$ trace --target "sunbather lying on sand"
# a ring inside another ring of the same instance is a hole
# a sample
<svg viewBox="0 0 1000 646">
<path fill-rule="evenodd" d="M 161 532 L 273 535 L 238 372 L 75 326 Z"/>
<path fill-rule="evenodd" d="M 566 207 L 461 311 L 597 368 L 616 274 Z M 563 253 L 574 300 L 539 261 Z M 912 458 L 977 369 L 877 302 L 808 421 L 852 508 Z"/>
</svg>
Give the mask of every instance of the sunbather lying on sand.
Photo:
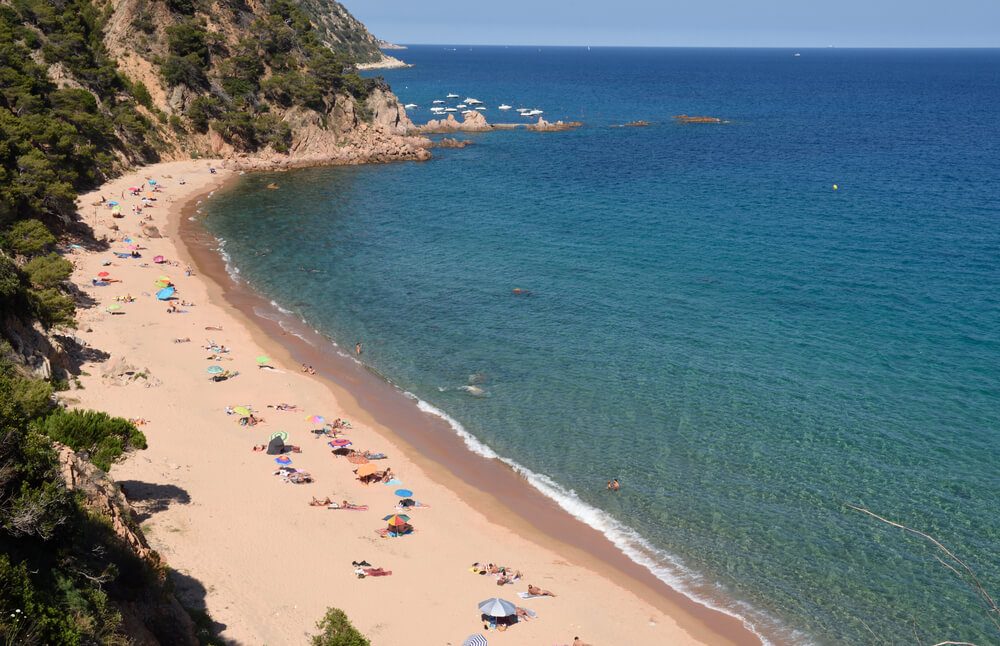
<svg viewBox="0 0 1000 646">
<path fill-rule="evenodd" d="M 519 621 L 527 621 L 533 618 L 530 612 L 524 608 L 520 607 L 516 607 L 516 616 Z"/>
<path fill-rule="evenodd" d="M 281 477 L 286 482 L 297 484 L 303 484 L 313 482 L 312 476 L 308 472 L 302 471 L 289 467 L 281 467 L 273 474 Z"/>
<path fill-rule="evenodd" d="M 556 595 L 547 590 L 542 589 L 535 586 L 529 583 L 528 588 L 528 593 L 533 596 L 546 596 L 555 597 Z"/>
<path fill-rule="evenodd" d="M 301 447 L 293 445 L 285 444 L 283 446 L 283 453 L 293 452 L 294 453 L 301 453 Z M 261 452 L 267 450 L 267 445 L 262 444 L 260 445 L 256 445 L 252 448 L 254 452 Z"/>
<path fill-rule="evenodd" d="M 268 405 L 269 408 L 273 408 L 280 411 L 294 411 L 298 410 L 297 405 L 293 404 L 281 403 L 276 405 Z"/>
<path fill-rule="evenodd" d="M 322 500 L 313 497 L 309 504 L 311 506 L 321 507 L 330 505 L 335 504 L 328 496 Z"/>
<path fill-rule="evenodd" d="M 183 337 L 185 338 L 175 338 L 174 341 L 176 343 L 188 343 L 192 340 L 188 337 Z"/>
</svg>

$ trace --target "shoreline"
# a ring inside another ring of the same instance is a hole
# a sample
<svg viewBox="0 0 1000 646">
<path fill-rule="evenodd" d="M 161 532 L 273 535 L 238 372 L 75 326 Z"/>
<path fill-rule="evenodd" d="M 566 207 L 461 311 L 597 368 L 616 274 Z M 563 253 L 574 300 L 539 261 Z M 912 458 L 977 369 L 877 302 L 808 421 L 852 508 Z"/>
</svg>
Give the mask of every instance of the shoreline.
<svg viewBox="0 0 1000 646">
<path fill-rule="evenodd" d="M 199 203 L 228 182 L 237 180 L 234 173 L 222 171 L 202 184 L 202 190 L 190 190 L 170 208 L 156 209 L 154 223 L 160 227 L 165 239 L 145 242 L 157 252 L 194 265 L 199 275 L 180 281 L 185 297 L 196 292 L 202 309 L 214 308 L 213 319 L 225 319 L 224 332 L 211 332 L 218 337 L 240 336 L 231 347 L 243 354 L 268 353 L 295 387 L 289 389 L 300 400 L 306 383 L 310 394 L 326 402 L 324 408 L 352 420 L 355 429 L 348 436 L 360 436 L 363 429 L 377 447 L 389 453 L 394 470 L 406 474 L 404 481 L 408 487 L 427 480 L 427 488 L 419 483 L 420 491 L 434 491 L 434 509 L 416 513 L 420 529 L 431 526 L 447 513 L 459 514 L 462 520 L 452 529 L 475 525 L 481 532 L 449 537 L 453 541 L 468 541 L 482 534 L 492 538 L 494 547 L 472 550 L 493 559 L 488 550 L 514 542 L 519 544 L 516 550 L 506 550 L 508 562 L 534 561 L 527 579 L 537 578 L 545 588 L 565 587 L 564 568 L 573 566 L 585 596 L 581 601 L 598 596 L 596 608 L 586 611 L 563 609 L 557 613 L 559 598 L 530 606 L 541 614 L 540 620 L 512 628 L 516 640 L 530 639 L 534 643 L 555 639 L 570 642 L 574 630 L 590 643 L 643 643 L 656 639 L 679 643 L 760 643 L 759 638 L 747 629 L 739 619 L 697 603 L 659 580 L 649 570 L 629 559 L 604 536 L 559 508 L 555 503 L 498 460 L 487 460 L 471 452 L 443 419 L 423 413 L 410 398 L 349 357 L 338 354 L 328 342 L 317 341 L 315 346 L 284 331 L 277 321 L 261 316 L 259 307 L 273 308 L 266 300 L 241 283 L 236 285 L 228 276 L 210 235 L 198 223 L 189 221 Z M 329 495 L 328 476 L 304 458 L 307 451 L 311 457 L 324 453 L 315 442 L 299 431 L 289 439 L 304 446 L 302 463 L 318 477 L 318 484 L 288 488 L 246 472 L 256 470 L 243 464 L 260 456 L 248 455 L 246 448 L 250 441 L 245 430 L 227 429 L 233 423 L 216 409 L 210 423 L 226 434 L 244 438 L 232 446 L 243 446 L 241 453 L 232 454 L 253 493 L 267 492 L 273 500 L 276 489 L 286 499 L 290 493 L 302 505 L 309 495 Z M 224 588 L 225 577 L 207 567 L 201 568 L 192 554 L 206 547 L 204 541 L 175 539 L 157 530 L 169 523 L 187 522 L 189 530 L 194 529 L 188 505 L 171 505 L 151 518 L 151 544 L 165 552 L 168 562 L 187 568 L 193 578 L 204 579 L 210 590 Z M 229 612 L 235 599 L 248 591 L 243 584 L 240 589 L 206 594 L 208 607 L 214 619 L 229 622 L 223 637 L 260 642 L 267 636 L 241 606 L 242 612 Z M 461 609 L 473 608 L 478 599 L 496 594 L 512 598 L 511 588 L 491 589 L 464 572 L 468 565 L 456 556 L 446 556 L 452 550 L 440 549 L 434 558 L 443 560 L 437 568 L 449 567 L 465 576 L 455 586 L 480 589 L 463 596 Z M 401 628 L 378 623 L 373 634 L 367 608 L 355 608 L 359 600 L 332 598 L 326 604 L 344 608 L 355 623 L 378 644 Z M 112 470 L 117 481 L 121 475 L 148 478 L 167 475 L 149 458 L 142 462 L 140 452 Z M 136 175 L 157 174 L 172 166 L 205 169 L 206 160 L 155 165 L 114 180 L 89 196 L 80 196 L 83 202 L 113 186 L 134 184 Z M 448 616 L 463 616 L 469 620 L 449 626 L 451 638 L 459 640 L 476 629 L 475 613 L 448 608 Z M 549 634 L 546 618 L 558 616 L 585 620 L 594 626 L 576 624 L 556 634 Z M 309 616 L 297 616 L 290 622 L 281 622 L 284 636 L 294 626 L 308 630 L 322 612 L 311 610 Z M 230 382 L 202 388 L 204 397 L 228 387 L 243 389 L 242 376 Z M 149 453 L 157 451 L 163 432 L 151 427 L 145 430 L 150 441 Z M 320 374 L 315 379 L 297 372 L 297 366 L 304 362 L 318 367 Z M 194 449 L 173 445 L 172 459 L 185 456 L 194 461 Z M 206 524 L 225 509 L 206 501 L 198 504 L 209 509 Z M 290 516 L 314 517 L 330 512 L 305 508 Z M 271 580 L 258 588 L 248 587 L 266 598 L 274 584 Z M 544 573 L 540 576 L 535 572 L 554 569 L 562 574 L 551 583 Z M 340 476 L 337 488 L 362 495 Z M 475 510 L 490 509 L 491 515 L 504 517 L 500 525 Z M 72 392 L 86 401 L 94 394 L 92 389 Z M 398 595 L 403 575 L 389 580 Z M 95 347 L 115 353 L 112 344 L 94 343 Z M 118 326 L 133 319 L 126 317 L 111 317 Z M 618 631 L 626 624 L 634 627 L 627 637 Z M 210 473 L 202 493 L 212 494 Z M 441 573 L 441 585 L 452 579 L 451 572 Z M 310 530 L 304 523 L 295 522 L 298 530 L 309 534 Z M 281 413 L 263 410 L 269 422 Z M 517 508 L 517 514 L 499 513 L 500 508 Z M 260 381 L 271 370 L 251 373 Z M 94 262 L 98 253 L 76 254 L 75 259 L 90 255 Z M 418 587 L 402 591 L 419 595 L 423 588 Z M 278 429 L 278 425 L 268 423 L 264 427 L 267 432 Z M 116 335 L 118 340 L 135 338 L 135 334 Z M 560 597 L 571 597 L 570 591 L 559 589 Z M 117 415 L 134 416 L 120 410 L 110 410 Z M 191 386 L 179 390 L 192 397 Z M 167 181 L 168 192 L 179 188 Z M 573 541 L 560 540 L 559 536 L 573 536 Z M 253 546 L 241 545 L 241 550 L 253 551 Z M 428 545 L 418 552 L 425 559 Z M 606 616 L 594 617 L 598 607 Z M 337 597 L 348 595 L 341 586 Z M 645 627 L 638 626 L 643 617 L 648 620 Z M 469 513 L 480 516 L 470 523 Z M 251 353 L 244 352 L 247 344 L 254 348 Z M 447 537 L 437 537 L 434 542 L 447 541 Z M 86 376 L 89 387 L 95 378 Z M 449 513 L 440 507 L 455 507 Z M 258 397 L 255 404 L 262 405 L 264 400 Z M 77 272 L 75 280 L 86 279 Z M 532 559 L 521 557 L 530 551 Z M 167 355 L 176 354 L 168 346 Z M 96 408 L 109 408 L 98 402 Z M 365 514 L 355 514 L 351 521 Z M 187 464 L 188 471 L 197 467 Z M 134 345 L 129 350 L 142 350 Z M 412 543 L 423 537 L 416 535 Z M 125 223 L 134 221 L 133 215 Z"/>
</svg>

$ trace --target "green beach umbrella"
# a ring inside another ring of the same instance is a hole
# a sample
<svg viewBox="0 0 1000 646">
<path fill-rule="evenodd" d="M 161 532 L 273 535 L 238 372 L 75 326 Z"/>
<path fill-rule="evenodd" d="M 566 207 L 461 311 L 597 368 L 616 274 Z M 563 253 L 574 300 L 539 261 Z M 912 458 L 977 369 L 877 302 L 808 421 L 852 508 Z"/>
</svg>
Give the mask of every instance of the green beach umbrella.
<svg viewBox="0 0 1000 646">
<path fill-rule="evenodd" d="M 287 440 L 288 436 L 287 432 L 281 431 L 279 431 L 272 434 L 269 439 L 279 438 L 283 441 Z"/>
<path fill-rule="evenodd" d="M 248 416 L 252 414 L 249 408 L 242 406 L 238 406 L 233 408 L 234 412 L 242 416 Z"/>
<path fill-rule="evenodd" d="M 122 305 L 117 303 L 115 303 L 110 305 L 105 309 L 109 312 L 114 312 L 118 311 L 122 309 Z"/>
<path fill-rule="evenodd" d="M 207 368 L 207 373 L 211 375 L 215 375 L 220 374 L 224 372 L 224 370 L 221 366 L 217 365 L 212 365 Z"/>
<path fill-rule="evenodd" d="M 256 359 L 257 364 L 262 365 L 269 363 L 271 361 L 270 358 L 264 355 L 260 355 Z"/>
</svg>

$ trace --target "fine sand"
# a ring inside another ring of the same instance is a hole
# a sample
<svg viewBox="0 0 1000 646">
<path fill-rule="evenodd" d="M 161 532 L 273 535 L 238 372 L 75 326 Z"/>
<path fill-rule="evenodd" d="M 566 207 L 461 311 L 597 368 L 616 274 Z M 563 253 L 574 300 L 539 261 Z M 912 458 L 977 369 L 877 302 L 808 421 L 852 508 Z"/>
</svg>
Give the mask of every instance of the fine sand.
<svg viewBox="0 0 1000 646">
<path fill-rule="evenodd" d="M 234 175 L 224 169 L 210 175 L 208 160 L 150 165 L 80 198 L 80 216 L 112 244 L 107 252 L 71 251 L 75 283 L 97 303 L 80 311 L 78 336 L 96 351 L 110 356 L 83 366 L 82 389 L 68 393 L 83 406 L 142 420 L 149 446 L 111 469 L 140 513 L 149 542 L 179 574 L 176 586 L 187 604 L 204 604 L 227 640 L 243 644 L 302 644 L 328 606 L 340 607 L 373 644 L 460 644 L 471 633 L 485 633 L 493 644 L 570 644 L 575 636 L 594 645 L 758 643 L 736 620 L 688 602 L 643 574 L 610 566 L 612 546 L 605 545 L 607 560 L 569 542 L 556 541 L 492 499 L 457 481 L 446 467 L 422 457 L 339 384 L 303 373 L 288 350 L 226 301 L 218 284 L 184 268 L 192 261 L 176 236 L 184 204 L 203 198 Z M 359 449 L 383 452 L 390 458 L 372 464 L 391 467 L 405 488 L 430 507 L 409 512 L 417 532 L 401 538 L 379 538 L 383 517 L 395 511 L 397 486 L 358 483 L 348 459 L 332 455 L 326 438 L 316 439 L 306 415 L 348 419 L 353 426 L 343 434 Z M 312 473 L 315 483 L 298 485 L 281 482 L 274 457 L 251 451 L 277 431 L 288 432 L 288 442 L 302 447 L 290 465 Z M 484 632 L 476 603 L 498 595 L 538 614 L 503 632 Z M 144 238 L 127 187 L 143 185 L 150 177 L 161 185 L 155 205 L 144 212 L 165 238 Z M 513 585 L 497 586 L 495 577 L 470 573 L 474 561 L 512 566 L 525 574 Z M 177 288 L 175 314 L 155 298 L 157 277 L 166 274 Z M 101 375 L 120 359 L 146 374 L 128 383 Z M 368 505 L 369 511 L 329 510 L 307 504 L 313 496 Z M 392 571 L 392 576 L 358 579 L 350 562 L 358 559 Z M 247 405 L 266 421 L 245 427 L 225 407 Z M 555 598 L 519 600 L 529 582 L 555 593 Z M 121 202 L 126 217 L 114 220 L 107 206 L 93 206 L 101 196 Z M 214 363 L 240 375 L 214 383 L 205 370 Z M 231 350 L 219 360 L 209 360 L 208 339 Z M 103 270 L 122 282 L 93 287 L 91 279 Z M 114 257 L 129 250 L 126 235 L 141 247 L 139 259 Z M 126 294 L 136 298 L 112 315 L 106 308 Z M 284 402 L 297 405 L 297 412 L 282 412 L 266 406 Z M 273 369 L 258 369 L 256 357 L 269 355 Z M 178 265 L 154 264 L 158 254 Z"/>
</svg>

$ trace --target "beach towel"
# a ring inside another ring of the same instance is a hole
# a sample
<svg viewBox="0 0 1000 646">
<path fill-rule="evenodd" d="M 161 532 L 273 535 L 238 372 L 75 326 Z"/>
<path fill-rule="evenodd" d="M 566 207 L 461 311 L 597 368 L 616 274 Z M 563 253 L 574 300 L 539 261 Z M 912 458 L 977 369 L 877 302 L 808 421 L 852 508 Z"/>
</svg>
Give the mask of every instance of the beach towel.
<svg viewBox="0 0 1000 646">
<path fill-rule="evenodd" d="M 328 509 L 333 510 L 339 510 L 362 511 L 368 511 L 368 505 L 360 505 L 353 507 L 343 507 L 338 504 L 334 504 L 327 507 Z"/>
<path fill-rule="evenodd" d="M 550 595 L 532 595 L 527 592 L 518 592 L 518 596 L 523 599 L 533 599 L 544 598 Z M 529 610 L 529 615 L 533 616 Z"/>
<path fill-rule="evenodd" d="M 364 573 L 368 576 L 372 577 L 387 576 L 392 574 L 392 571 L 387 571 L 381 568 L 364 568 Z"/>
</svg>

